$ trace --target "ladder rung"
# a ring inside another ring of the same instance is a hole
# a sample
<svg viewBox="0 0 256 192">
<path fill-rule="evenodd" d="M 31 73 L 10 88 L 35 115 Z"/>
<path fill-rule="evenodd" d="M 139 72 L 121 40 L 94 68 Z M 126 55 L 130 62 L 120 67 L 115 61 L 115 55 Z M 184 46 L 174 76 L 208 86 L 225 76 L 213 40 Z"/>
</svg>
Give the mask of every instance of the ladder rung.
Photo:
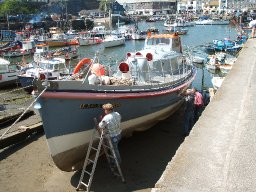
<svg viewBox="0 0 256 192">
<path fill-rule="evenodd" d="M 95 163 L 96 162 L 90 159 L 87 160 L 91 162 L 91 163 Z"/>
<path fill-rule="evenodd" d="M 93 147 L 90 148 L 96 151 L 98 151 L 98 149 Z"/>
<path fill-rule="evenodd" d="M 89 175 L 91 175 L 91 173 L 87 171 L 83 171 Z"/>
<path fill-rule="evenodd" d="M 107 145 L 103 144 L 103 146 L 109 149 L 111 149 L 111 147 Z"/>
<path fill-rule="evenodd" d="M 88 187 L 88 184 L 87 184 L 83 182 L 80 183 L 82 184 L 87 187 Z"/>
</svg>

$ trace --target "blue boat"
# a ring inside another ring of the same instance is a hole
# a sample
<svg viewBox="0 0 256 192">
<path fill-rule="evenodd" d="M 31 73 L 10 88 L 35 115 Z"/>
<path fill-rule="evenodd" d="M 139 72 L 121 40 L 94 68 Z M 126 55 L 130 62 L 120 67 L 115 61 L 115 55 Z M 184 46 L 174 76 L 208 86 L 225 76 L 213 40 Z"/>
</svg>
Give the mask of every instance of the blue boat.
<svg viewBox="0 0 256 192">
<path fill-rule="evenodd" d="M 227 52 L 235 54 L 236 53 L 241 50 L 242 47 L 244 42 L 246 42 L 247 39 L 246 36 L 238 36 L 236 41 L 233 41 L 229 39 L 219 40 L 213 40 L 213 43 L 205 47 L 205 51 L 210 54 L 217 52 Z"/>
<path fill-rule="evenodd" d="M 144 49 L 134 52 L 128 52 L 125 60 L 118 65 L 107 67 L 98 63 L 97 55 L 95 59 L 85 58 L 80 61 L 74 70 L 73 75 L 65 77 L 61 80 L 37 80 L 37 89 L 41 95 L 34 107 L 39 110 L 42 120 L 45 133 L 51 156 L 57 167 L 62 170 L 67 171 L 74 171 L 80 169 L 83 163 L 85 156 L 87 147 L 90 140 L 93 129 L 95 127 L 93 118 L 98 118 L 103 114 L 102 105 L 106 103 L 112 103 L 117 111 L 121 114 L 122 118 L 121 129 L 122 127 L 122 136 L 129 136 L 135 131 L 142 131 L 151 127 L 161 120 L 165 119 L 177 110 L 183 102 L 183 92 L 190 86 L 196 75 L 196 71 L 190 60 L 182 54 L 182 50 L 180 37 L 175 34 L 156 34 L 146 37 Z"/>
</svg>

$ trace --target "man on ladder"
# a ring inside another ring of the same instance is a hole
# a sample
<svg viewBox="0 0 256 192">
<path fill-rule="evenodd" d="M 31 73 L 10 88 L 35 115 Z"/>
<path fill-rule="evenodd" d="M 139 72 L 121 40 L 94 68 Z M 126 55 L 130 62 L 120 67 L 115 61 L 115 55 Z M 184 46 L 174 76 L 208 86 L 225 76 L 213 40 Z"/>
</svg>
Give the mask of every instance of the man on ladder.
<svg viewBox="0 0 256 192">
<path fill-rule="evenodd" d="M 109 134 L 117 159 L 119 164 L 121 163 L 121 159 L 120 154 L 118 148 L 119 141 L 121 140 L 121 125 L 120 127 L 121 121 L 121 115 L 113 110 L 113 105 L 109 103 L 105 104 L 101 107 L 104 109 L 105 115 L 99 124 L 99 127 L 103 129 L 106 128 Z"/>
<path fill-rule="evenodd" d="M 86 191 L 89 192 L 96 166 L 100 151 L 102 146 L 105 154 L 110 165 L 112 173 L 117 176 L 121 177 L 123 183 L 125 181 L 124 177 L 120 167 L 121 159 L 118 148 L 118 144 L 121 138 L 121 126 L 120 128 L 121 120 L 121 116 L 118 112 L 114 112 L 112 104 L 108 103 L 103 105 L 103 108 L 105 112 L 105 116 L 103 117 L 101 121 L 98 126 L 96 117 L 94 120 L 96 128 L 93 132 L 92 136 L 87 152 L 84 164 L 80 178 L 79 183 L 76 189 L 78 191 L 82 185 L 86 187 Z M 91 170 L 87 170 L 87 166 L 90 161 L 93 165 Z M 90 156 L 92 150 L 96 152 L 93 160 Z M 94 141 L 98 137 L 98 142 L 97 146 L 93 145 Z M 84 181 L 85 174 L 87 174 L 87 178 L 87 182 Z"/>
</svg>

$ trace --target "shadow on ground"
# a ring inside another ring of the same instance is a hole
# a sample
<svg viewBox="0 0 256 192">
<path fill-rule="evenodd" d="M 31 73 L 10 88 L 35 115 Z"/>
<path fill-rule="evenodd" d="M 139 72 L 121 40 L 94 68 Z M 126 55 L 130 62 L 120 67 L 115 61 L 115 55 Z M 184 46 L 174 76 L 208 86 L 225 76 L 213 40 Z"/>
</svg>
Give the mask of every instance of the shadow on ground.
<svg viewBox="0 0 256 192">
<path fill-rule="evenodd" d="M 96 169 L 91 188 L 91 190 L 99 192 L 102 191 L 122 192 L 127 191 L 149 191 L 160 178 L 168 163 L 175 154 L 180 145 L 184 140 L 183 132 L 182 128 L 183 118 L 182 108 L 166 120 L 160 122 L 150 129 L 144 132 L 135 132 L 132 137 L 122 139 L 119 146 L 122 159 L 121 167 L 127 183 L 122 183 L 120 178 L 114 177 L 111 173 L 105 156 L 100 157 Z M 71 184 L 76 188 L 80 177 L 81 171 L 77 171 L 71 178 Z"/>
</svg>

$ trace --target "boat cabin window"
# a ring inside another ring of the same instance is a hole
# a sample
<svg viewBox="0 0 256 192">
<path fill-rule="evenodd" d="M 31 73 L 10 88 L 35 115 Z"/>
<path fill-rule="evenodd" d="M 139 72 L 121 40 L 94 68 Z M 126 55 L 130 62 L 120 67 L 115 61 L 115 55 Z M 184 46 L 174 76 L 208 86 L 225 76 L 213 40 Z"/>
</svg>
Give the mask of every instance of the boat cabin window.
<svg viewBox="0 0 256 192">
<path fill-rule="evenodd" d="M 39 67 L 43 69 L 53 70 L 54 69 L 54 65 L 53 64 L 45 63 L 41 63 L 40 62 Z"/>
<path fill-rule="evenodd" d="M 58 63 L 58 69 L 61 70 L 66 68 L 65 64 L 64 63 L 60 63 L 59 65 Z"/>
<path fill-rule="evenodd" d="M 16 65 L 9 65 L 9 71 L 17 71 L 18 70 L 18 66 Z"/>
<path fill-rule="evenodd" d="M 169 45 L 170 43 L 170 39 L 166 38 L 152 38 L 147 41 L 147 45 L 153 45 L 164 44 Z"/>
<path fill-rule="evenodd" d="M 7 71 L 7 65 L 0 65 L 0 73 L 3 73 Z"/>
<path fill-rule="evenodd" d="M 180 41 L 177 37 L 177 39 L 172 39 L 172 50 L 178 52 L 180 52 Z"/>
</svg>

